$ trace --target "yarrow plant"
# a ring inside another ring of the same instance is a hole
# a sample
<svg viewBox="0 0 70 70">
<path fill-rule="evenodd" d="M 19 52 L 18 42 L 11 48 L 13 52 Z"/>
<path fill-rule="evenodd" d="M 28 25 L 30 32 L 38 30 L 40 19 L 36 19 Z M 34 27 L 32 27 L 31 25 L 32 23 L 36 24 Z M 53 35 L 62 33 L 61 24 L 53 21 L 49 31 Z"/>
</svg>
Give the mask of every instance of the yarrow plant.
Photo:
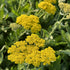
<svg viewBox="0 0 70 70">
<path fill-rule="evenodd" d="M 0 3 L 0 37 L 0 70 L 64 70 L 62 69 L 69 70 L 70 68 L 70 58 L 69 60 L 70 54 L 70 20 L 70 1 L 64 0 L 18 0 L 10 0 L 4 1 L 6 0 L 1 0 Z M 7 63 L 7 64 L 4 63 L 8 62 Z"/>
</svg>

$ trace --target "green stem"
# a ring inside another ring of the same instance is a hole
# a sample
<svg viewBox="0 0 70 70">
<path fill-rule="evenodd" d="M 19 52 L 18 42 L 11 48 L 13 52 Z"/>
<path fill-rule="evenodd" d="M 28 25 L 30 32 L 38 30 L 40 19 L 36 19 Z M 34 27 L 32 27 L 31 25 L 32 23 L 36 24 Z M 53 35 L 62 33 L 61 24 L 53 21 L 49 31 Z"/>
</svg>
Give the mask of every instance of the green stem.
<svg viewBox="0 0 70 70">
<path fill-rule="evenodd" d="M 40 11 L 35 13 L 36 17 L 37 16 L 44 10 L 40 9 Z"/>
<path fill-rule="evenodd" d="M 19 2 L 19 6 L 17 11 L 19 11 L 19 10 L 21 6 L 21 0 Z"/>
<path fill-rule="evenodd" d="M 16 31 L 15 32 L 16 41 L 18 41 L 18 37 Z"/>
<path fill-rule="evenodd" d="M 44 14 L 45 16 L 45 11 L 41 16 L 38 17 L 41 18 Z"/>
<path fill-rule="evenodd" d="M 57 25 L 57 21 L 54 25 L 53 29 L 52 30 L 49 35 L 50 36 L 53 34 L 57 27 L 56 23 Z"/>
<path fill-rule="evenodd" d="M 39 0 L 40 3 L 42 0 Z"/>
<path fill-rule="evenodd" d="M 0 52 L 2 52 L 6 46 L 5 45 L 1 48 Z"/>
<path fill-rule="evenodd" d="M 33 1 L 29 0 L 30 5 L 30 9 L 29 10 L 33 9 L 32 8 L 32 2 Z"/>
<path fill-rule="evenodd" d="M 68 43 L 66 42 L 60 42 L 55 44 L 56 46 L 60 45 L 64 45 Z"/>
<path fill-rule="evenodd" d="M 29 69 L 29 65 L 28 63 L 27 70 Z"/>
<path fill-rule="evenodd" d="M 24 32 L 19 35 L 19 39 L 25 32 L 26 34 L 26 29 Z"/>
<path fill-rule="evenodd" d="M 59 24 L 64 20 L 65 20 L 67 19 L 63 17 L 60 21 L 58 21 L 55 23 L 53 28 L 52 29 L 52 30 L 49 35 L 50 36 L 53 34 L 56 29 L 58 25 Z"/>
</svg>

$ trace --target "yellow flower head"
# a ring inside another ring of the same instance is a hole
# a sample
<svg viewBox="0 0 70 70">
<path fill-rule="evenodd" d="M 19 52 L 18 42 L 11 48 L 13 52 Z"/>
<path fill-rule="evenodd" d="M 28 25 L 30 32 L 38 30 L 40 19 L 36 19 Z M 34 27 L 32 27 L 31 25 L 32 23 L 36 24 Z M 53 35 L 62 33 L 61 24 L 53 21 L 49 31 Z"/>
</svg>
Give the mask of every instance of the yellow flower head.
<svg viewBox="0 0 70 70">
<path fill-rule="evenodd" d="M 38 51 L 33 51 L 32 53 L 27 56 L 26 57 L 25 62 L 29 64 L 33 64 L 35 67 L 39 67 L 40 63 L 43 62 L 43 65 L 50 64 L 50 62 L 56 61 L 55 51 L 50 47 L 49 47 L 45 49 L 40 51 L 36 50 Z"/>
<path fill-rule="evenodd" d="M 35 23 L 39 23 L 39 18 L 38 17 L 34 15 L 30 15 L 29 17 L 31 22 L 37 24 Z"/>
<path fill-rule="evenodd" d="M 44 47 L 45 43 L 45 40 L 41 39 L 38 35 L 34 34 L 31 34 L 31 36 L 27 36 L 26 41 L 27 42 L 30 44 L 33 44 L 39 47 Z"/>
<path fill-rule="evenodd" d="M 33 64 L 35 67 L 39 67 L 41 61 L 41 57 L 39 56 L 41 56 L 40 51 L 33 51 L 30 55 L 26 56 L 25 62 L 29 64 Z"/>
<path fill-rule="evenodd" d="M 38 5 L 39 8 L 43 9 L 47 12 L 54 15 L 56 11 L 56 7 L 51 4 L 52 3 L 46 2 L 40 2 Z"/>
<path fill-rule="evenodd" d="M 23 21 L 24 23 L 24 19 L 25 21 L 27 17 L 28 19 L 28 16 L 24 14 L 22 14 L 22 15 L 17 17 L 16 22 L 17 23 L 22 24 Z"/>
<path fill-rule="evenodd" d="M 26 40 L 24 41 L 19 41 L 15 43 L 12 45 L 11 46 L 8 50 L 8 55 L 9 53 L 8 58 L 8 60 L 12 61 L 10 62 L 15 62 L 17 64 L 21 64 L 25 62 L 25 63 L 32 64 L 36 67 L 39 67 L 40 63 L 43 62 L 43 65 L 50 64 L 50 62 L 56 61 L 55 52 L 51 47 L 45 48 L 47 49 L 40 50 L 39 51 L 40 47 L 44 47 L 45 43 L 45 40 L 41 39 L 38 35 L 34 34 L 30 35 L 32 36 L 27 36 Z"/>
<path fill-rule="evenodd" d="M 24 41 L 19 41 L 15 43 L 13 44 L 15 45 L 11 45 L 11 46 L 8 50 L 9 55 L 8 56 L 8 60 L 12 60 L 10 61 L 17 63 L 15 64 L 19 64 L 20 62 L 20 64 L 24 63 L 26 56 L 30 54 L 34 51 L 36 51 L 40 49 L 36 46 L 32 45 L 26 45 L 28 44 Z"/>
<path fill-rule="evenodd" d="M 17 16 L 16 23 L 17 23 L 23 26 L 25 29 L 30 30 L 31 30 L 32 33 L 36 33 L 40 31 L 41 29 L 41 25 L 37 23 L 39 23 L 39 18 L 36 16 L 32 15 L 28 16 L 26 15 L 22 15 L 18 17 Z M 39 26 L 36 26 L 37 25 Z M 34 31 L 33 32 L 33 30 L 34 30 Z"/>
<path fill-rule="evenodd" d="M 26 48 L 26 42 L 24 41 L 19 41 L 15 43 L 13 44 L 15 45 L 10 45 L 12 46 L 8 49 L 8 53 L 11 55 L 8 55 L 8 60 L 12 60 L 10 61 L 17 63 L 15 64 L 21 63 L 19 64 L 23 63 L 25 58 L 26 54 L 25 54 L 27 49 Z"/>
<path fill-rule="evenodd" d="M 31 27 L 31 32 L 34 33 L 38 33 L 41 29 L 41 25 L 39 24 L 34 24 L 32 28 Z"/>
<path fill-rule="evenodd" d="M 36 51 L 40 49 L 36 46 L 32 45 L 27 45 L 27 54 L 30 54 L 34 51 Z"/>
<path fill-rule="evenodd" d="M 43 0 L 46 2 L 54 3 L 55 5 L 56 1 L 57 0 Z"/>
<path fill-rule="evenodd" d="M 8 50 L 9 55 L 8 56 L 8 60 L 12 61 L 10 62 L 15 62 L 17 64 L 21 64 L 25 62 L 29 64 L 33 64 L 35 67 L 39 67 L 40 63 L 43 62 L 43 65 L 50 64 L 50 62 L 55 61 L 56 61 L 55 52 L 51 47 L 49 47 L 43 50 L 39 51 L 39 47 L 34 45 L 27 45 L 25 41 L 19 41 L 15 43 L 13 43 L 15 44 L 11 46 Z M 36 35 L 35 38 L 37 37 Z M 37 41 L 36 39 L 35 41 Z M 40 42 L 40 44 L 41 44 L 41 43 Z"/>
<path fill-rule="evenodd" d="M 55 51 L 50 47 L 47 48 L 43 50 L 41 50 L 41 62 L 43 62 L 43 65 L 50 64 L 50 62 L 56 61 Z"/>
<path fill-rule="evenodd" d="M 15 62 L 16 64 L 20 64 L 24 63 L 25 56 L 24 53 L 13 53 L 9 55 L 8 56 L 8 60 L 11 60 L 11 62 Z"/>
</svg>

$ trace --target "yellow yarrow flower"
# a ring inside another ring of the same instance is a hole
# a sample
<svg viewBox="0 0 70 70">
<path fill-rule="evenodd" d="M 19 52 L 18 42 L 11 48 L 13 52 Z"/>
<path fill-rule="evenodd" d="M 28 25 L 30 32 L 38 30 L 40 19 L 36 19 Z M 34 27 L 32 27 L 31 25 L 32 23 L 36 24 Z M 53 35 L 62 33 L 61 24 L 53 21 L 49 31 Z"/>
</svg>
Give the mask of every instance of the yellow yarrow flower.
<svg viewBox="0 0 70 70">
<path fill-rule="evenodd" d="M 55 5 L 56 1 L 57 0 L 43 0 L 46 2 L 54 3 Z"/>
<path fill-rule="evenodd" d="M 34 15 L 30 15 L 29 17 L 31 22 L 34 23 L 39 23 L 39 17 L 38 17 Z"/>
<path fill-rule="evenodd" d="M 31 34 L 31 36 L 27 36 L 26 41 L 27 42 L 30 44 L 33 44 L 39 47 L 44 47 L 45 43 L 45 40 L 41 39 L 38 35 L 34 34 Z"/>
<path fill-rule="evenodd" d="M 56 11 L 56 7 L 50 3 L 48 2 L 43 2 L 45 1 L 41 2 L 38 4 L 39 9 L 40 8 L 43 9 L 47 12 L 54 15 Z"/>
<path fill-rule="evenodd" d="M 11 46 L 8 50 L 9 55 L 8 56 L 8 60 L 12 60 L 11 61 L 16 63 L 17 64 L 21 64 L 25 62 L 25 60 L 26 56 L 30 54 L 34 51 L 36 51 L 40 49 L 36 46 L 32 45 L 28 45 L 24 42 L 26 41 L 19 41 L 15 43 L 13 44 L 15 45 L 11 45 Z"/>
<path fill-rule="evenodd" d="M 50 47 L 47 48 L 41 51 L 41 62 L 43 62 L 43 65 L 50 64 L 50 62 L 56 61 L 55 51 Z"/>
<path fill-rule="evenodd" d="M 8 56 L 8 60 L 11 60 L 11 62 L 15 62 L 16 64 L 20 64 L 24 63 L 25 56 L 24 53 L 13 53 L 9 55 Z"/>
<path fill-rule="evenodd" d="M 26 50 L 27 52 L 26 45 L 25 41 L 19 41 L 15 43 L 13 44 L 15 45 L 10 45 L 12 46 L 8 49 L 8 53 L 11 55 L 8 55 L 8 60 L 12 60 L 11 61 L 16 63 L 16 64 L 20 63 L 19 64 L 23 63 L 26 56 Z"/>
<path fill-rule="evenodd" d="M 41 57 L 39 56 L 41 56 L 40 51 L 33 51 L 30 55 L 26 56 L 25 62 L 29 64 L 33 64 L 35 67 L 39 67 L 41 61 Z"/>
<path fill-rule="evenodd" d="M 28 19 L 28 16 L 24 14 L 22 14 L 22 15 L 17 17 L 16 22 L 17 23 L 22 24 L 23 21 L 24 23 L 24 19 L 25 21 L 27 17 Z"/>
<path fill-rule="evenodd" d="M 54 61 L 56 61 L 55 51 L 50 47 L 47 48 L 43 50 L 39 51 L 38 50 L 31 53 L 30 55 L 26 56 L 25 62 L 29 64 L 33 64 L 35 67 L 39 67 L 40 63 L 43 62 L 43 65 L 49 64 Z"/>
<path fill-rule="evenodd" d="M 41 31 L 41 25 L 39 24 L 34 24 L 32 28 L 31 29 L 32 34 L 33 33 L 37 33 L 37 32 Z"/>
<path fill-rule="evenodd" d="M 25 62 L 25 63 L 32 64 L 36 67 L 39 67 L 40 63 L 43 62 L 43 65 L 50 64 L 50 62 L 56 61 L 55 52 L 51 47 L 45 48 L 47 49 L 40 50 L 39 51 L 40 47 L 44 47 L 45 43 L 45 40 L 41 39 L 38 35 L 34 34 L 31 34 L 31 36 L 27 36 L 27 38 L 23 41 L 18 41 L 12 45 L 11 46 L 10 48 L 9 46 L 8 52 L 9 56 L 8 54 L 8 60 L 12 61 L 10 62 L 15 62 L 17 64 L 21 64 Z"/>
<path fill-rule="evenodd" d="M 39 47 L 32 45 L 27 45 L 27 54 L 30 54 L 34 51 L 39 50 Z"/>
<path fill-rule="evenodd" d="M 40 63 L 43 62 L 43 65 L 50 64 L 50 62 L 56 61 L 55 52 L 51 47 L 49 47 L 43 50 L 39 51 L 39 47 L 36 46 L 35 45 L 26 45 L 25 47 L 24 45 L 21 45 L 21 43 L 20 43 L 21 41 L 18 41 L 18 42 L 14 43 L 14 45 L 13 45 L 8 50 L 9 55 L 8 55 L 8 60 L 10 60 L 11 62 L 15 62 L 16 64 L 21 64 L 25 62 L 29 64 L 33 64 L 35 67 L 39 67 Z M 22 41 L 24 43 L 24 41 Z M 19 42 L 20 44 L 18 44 Z M 17 45 L 16 45 L 17 44 Z M 13 49 L 14 48 L 14 49 Z"/>
<path fill-rule="evenodd" d="M 16 41 L 18 42 L 14 43 L 14 45 L 18 46 L 18 47 L 23 45 L 23 46 L 27 45 L 26 41 Z"/>
<path fill-rule="evenodd" d="M 20 15 L 22 16 L 17 17 L 16 22 L 17 23 L 23 26 L 25 29 L 30 30 L 31 30 L 32 33 L 36 33 L 40 31 L 41 29 L 41 25 L 37 23 L 39 23 L 39 18 L 37 16 L 33 15 L 28 16 L 23 14 L 24 15 Z M 37 27 L 37 25 L 38 25 L 38 26 Z"/>
<path fill-rule="evenodd" d="M 59 3 L 59 6 L 62 12 L 65 13 L 70 13 L 70 4 L 66 3 Z"/>
</svg>

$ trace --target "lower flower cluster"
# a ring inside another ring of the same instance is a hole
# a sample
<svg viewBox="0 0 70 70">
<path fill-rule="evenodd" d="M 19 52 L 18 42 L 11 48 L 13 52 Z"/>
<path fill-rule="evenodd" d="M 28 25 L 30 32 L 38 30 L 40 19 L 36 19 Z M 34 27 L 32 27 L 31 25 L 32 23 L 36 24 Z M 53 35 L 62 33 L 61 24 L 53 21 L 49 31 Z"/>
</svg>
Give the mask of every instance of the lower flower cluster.
<svg viewBox="0 0 70 70">
<path fill-rule="evenodd" d="M 42 61 L 43 65 L 50 64 L 50 62 L 56 61 L 55 51 L 50 47 L 46 48 L 42 50 L 39 49 L 43 47 L 44 47 L 45 43 L 45 40 L 41 39 L 38 35 L 34 34 L 30 35 L 32 36 L 26 36 L 28 37 L 24 40 L 26 41 L 19 41 L 15 43 L 8 49 L 8 55 L 9 53 L 8 58 L 8 60 L 12 61 L 10 62 L 15 62 L 17 64 L 21 64 L 25 62 L 25 63 L 32 64 L 36 67 L 40 67 L 39 66 Z M 27 41 L 30 39 L 32 41 Z M 40 42 L 38 41 L 41 40 Z M 41 44 L 43 45 L 40 45 Z"/>
</svg>

